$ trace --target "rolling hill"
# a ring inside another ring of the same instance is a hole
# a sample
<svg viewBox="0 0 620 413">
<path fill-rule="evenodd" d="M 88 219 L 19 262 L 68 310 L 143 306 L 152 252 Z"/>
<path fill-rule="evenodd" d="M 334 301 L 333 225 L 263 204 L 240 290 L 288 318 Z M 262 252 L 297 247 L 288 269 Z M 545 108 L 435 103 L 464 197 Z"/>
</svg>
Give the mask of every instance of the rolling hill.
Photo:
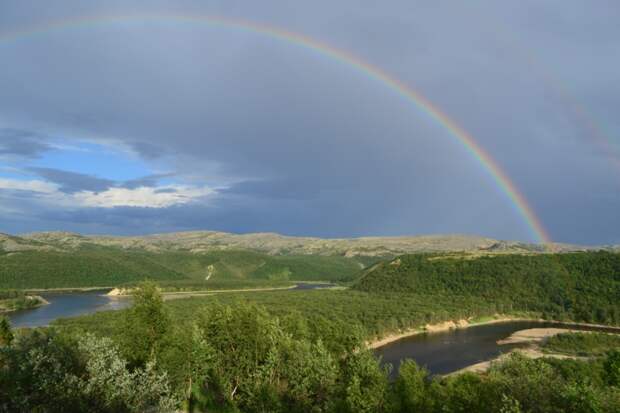
<svg viewBox="0 0 620 413">
<path fill-rule="evenodd" d="M 241 235 L 219 232 L 203 231 L 127 237 L 111 236 L 89 236 L 65 232 L 43 232 L 19 236 L 0 234 L 0 289 L 15 288 L 54 288 L 112 286 L 134 283 L 148 278 L 164 284 L 200 288 L 219 285 L 239 285 L 274 284 L 293 281 L 330 281 L 355 279 L 361 270 L 382 260 L 388 260 L 403 254 L 436 252 L 445 253 L 455 251 L 479 254 L 539 253 L 550 248 L 556 251 L 568 251 L 582 248 L 560 244 L 546 246 L 460 235 L 445 235 L 410 237 L 371 237 L 348 239 L 325 239 L 305 237 L 293 237 L 270 233 L 245 234 Z"/>
</svg>

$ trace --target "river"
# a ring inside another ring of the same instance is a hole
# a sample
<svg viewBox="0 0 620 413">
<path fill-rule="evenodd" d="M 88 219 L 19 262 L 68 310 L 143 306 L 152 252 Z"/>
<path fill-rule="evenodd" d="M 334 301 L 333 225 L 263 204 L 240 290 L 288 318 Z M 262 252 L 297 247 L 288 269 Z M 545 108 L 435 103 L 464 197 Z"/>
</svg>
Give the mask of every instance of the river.
<svg viewBox="0 0 620 413">
<path fill-rule="evenodd" d="M 49 302 L 49 304 L 37 308 L 24 310 L 13 312 L 7 314 L 13 327 L 37 327 L 46 326 L 56 319 L 61 318 L 74 317 L 94 313 L 99 311 L 118 310 L 125 308 L 131 303 L 131 298 L 126 296 L 110 296 L 106 295 L 110 289 L 104 290 L 69 292 L 62 293 L 56 292 L 47 292 L 38 294 Z M 281 291 L 309 290 L 334 287 L 332 284 L 322 283 L 298 283 L 294 288 Z M 217 293 L 217 289 L 212 292 Z"/>
<path fill-rule="evenodd" d="M 498 345 L 497 341 L 507 338 L 514 332 L 525 329 L 550 327 L 586 330 L 603 330 L 605 329 L 564 324 L 530 321 L 513 321 L 501 323 L 482 325 L 436 333 L 420 334 L 404 338 L 386 345 L 375 350 L 375 354 L 381 358 L 384 364 L 389 363 L 394 366 L 392 377 L 396 375 L 401 361 L 407 358 L 413 359 L 420 365 L 425 367 L 433 374 L 446 374 L 480 362 L 490 360 L 518 346 L 519 345 Z M 9 319 L 14 327 L 36 327 L 48 325 L 57 318 L 71 317 L 109 310 L 117 310 L 125 308 L 131 303 L 131 297 L 105 295 L 109 290 L 62 293 L 44 293 L 40 294 L 51 304 L 32 309 L 9 313 Z M 319 284 L 299 283 L 293 289 L 281 290 L 281 292 L 332 287 L 330 284 Z"/>
<path fill-rule="evenodd" d="M 476 326 L 442 332 L 420 334 L 404 338 L 376 349 L 375 354 L 381 357 L 383 364 L 389 363 L 393 366 L 392 377 L 396 375 L 401 361 L 407 358 L 413 359 L 420 365 L 428 369 L 431 374 L 447 374 L 477 363 L 490 360 L 521 345 L 498 345 L 496 341 L 508 338 L 516 331 L 533 328 L 568 328 L 578 330 L 615 331 L 610 329 L 574 325 L 532 321 L 511 321 L 506 322 Z"/>
</svg>

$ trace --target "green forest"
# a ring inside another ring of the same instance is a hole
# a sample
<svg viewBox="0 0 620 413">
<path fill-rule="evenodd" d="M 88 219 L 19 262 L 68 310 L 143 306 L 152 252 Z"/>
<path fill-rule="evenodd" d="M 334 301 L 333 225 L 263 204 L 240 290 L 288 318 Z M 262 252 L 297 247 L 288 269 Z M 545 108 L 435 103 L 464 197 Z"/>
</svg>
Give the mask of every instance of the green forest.
<svg viewBox="0 0 620 413">
<path fill-rule="evenodd" d="M 274 256 L 258 252 L 241 250 L 217 251 L 203 253 L 181 252 L 151 252 L 86 244 L 72 251 L 25 251 L 0 254 L 0 289 L 36 289 L 92 287 L 114 287 L 133 284 L 149 279 L 171 287 L 180 286 L 189 289 L 208 289 L 212 283 L 222 288 L 261 284 L 266 285 L 288 281 L 331 281 L 352 276 L 360 271 L 362 264 L 358 259 L 336 256 L 301 255 L 297 256 Z"/>
<path fill-rule="evenodd" d="M 327 337 L 310 328 L 304 316 L 292 313 L 285 317 L 272 316 L 264 306 L 246 302 L 231 305 L 216 303 L 195 313 L 188 324 L 176 324 L 155 285 L 145 284 L 136 292 L 134 304 L 115 319 L 116 335 L 107 337 L 79 329 L 61 327 L 12 332 L 5 320 L 0 322 L 0 410 L 14 412 L 138 412 L 151 411 L 168 412 L 179 410 L 198 412 L 383 412 L 387 413 L 426 412 L 617 412 L 620 407 L 620 352 L 616 350 L 585 360 L 528 359 L 517 354 L 495 364 L 484 374 L 466 373 L 447 377 L 431 376 L 410 359 L 402 365 L 395 380 L 389 381 L 389 367 L 381 367 L 374 355 L 365 348 L 359 329 L 334 328 Z"/>
<path fill-rule="evenodd" d="M 615 324 L 620 324 L 620 253 L 601 252 L 525 255 L 505 255 L 474 257 L 460 256 L 406 255 L 389 262 L 377 265 L 360 279 L 354 286 L 354 290 L 376 293 L 412 293 L 420 295 L 445 296 L 474 296 L 494 303 L 503 308 L 540 313 L 544 318 Z"/>
<path fill-rule="evenodd" d="M 472 412 L 620 412 L 620 353 L 616 336 L 594 333 L 556 336 L 542 345 L 544 351 L 572 355 L 579 359 L 530 359 L 518 353 L 494 363 L 487 373 L 432 376 L 412 360 L 404 363 L 393 381 L 389 366 L 384 367 L 367 346 L 368 341 L 402 330 L 424 329 L 426 324 L 465 319 L 472 322 L 499 315 L 619 324 L 620 255 L 602 252 L 572 254 L 472 256 L 454 255 L 408 255 L 356 272 L 351 288 L 336 290 L 236 292 L 164 302 L 157 284 L 141 282 L 130 309 L 55 321 L 50 328 L 12 330 L 6 319 L 0 321 L 0 411 L 21 412 L 93 411 L 98 412 L 188 411 L 193 412 L 427 412 L 431 413 Z"/>
</svg>

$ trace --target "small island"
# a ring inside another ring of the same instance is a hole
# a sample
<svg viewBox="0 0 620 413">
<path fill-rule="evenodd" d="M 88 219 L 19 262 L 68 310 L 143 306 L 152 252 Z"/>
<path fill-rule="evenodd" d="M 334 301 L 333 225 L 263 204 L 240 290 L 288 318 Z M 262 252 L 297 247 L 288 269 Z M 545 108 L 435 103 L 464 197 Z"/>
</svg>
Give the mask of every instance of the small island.
<svg viewBox="0 0 620 413">
<path fill-rule="evenodd" d="M 22 310 L 31 309 L 49 304 L 49 302 L 40 296 L 27 294 L 21 291 L 8 290 L 6 291 L 0 291 L 0 314 Z"/>
</svg>

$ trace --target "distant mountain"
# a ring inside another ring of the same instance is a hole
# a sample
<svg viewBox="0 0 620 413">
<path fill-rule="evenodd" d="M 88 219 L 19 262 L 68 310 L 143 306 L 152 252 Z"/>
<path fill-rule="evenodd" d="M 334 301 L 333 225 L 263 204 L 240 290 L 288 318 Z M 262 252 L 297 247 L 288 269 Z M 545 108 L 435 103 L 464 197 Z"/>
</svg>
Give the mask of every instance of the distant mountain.
<svg viewBox="0 0 620 413">
<path fill-rule="evenodd" d="M 598 248 L 578 246 L 566 244 L 531 244 L 513 241 L 501 241 L 484 237 L 464 235 L 440 235 L 397 237 L 373 237 L 330 239 L 285 236 L 273 233 L 236 234 L 210 231 L 196 231 L 140 236 L 88 236 L 66 232 L 43 232 L 16 236 L 0 234 L 0 249 L 9 252 L 43 249 L 57 251 L 66 251 L 89 245 L 114 247 L 130 250 L 142 250 L 150 252 L 162 252 L 179 251 L 199 254 L 208 252 L 232 250 L 249 250 L 274 255 L 338 255 L 348 257 L 392 257 L 403 254 L 426 252 L 452 252 L 456 251 L 490 253 L 532 253 L 549 251 L 558 252 L 578 251 Z"/>
</svg>

